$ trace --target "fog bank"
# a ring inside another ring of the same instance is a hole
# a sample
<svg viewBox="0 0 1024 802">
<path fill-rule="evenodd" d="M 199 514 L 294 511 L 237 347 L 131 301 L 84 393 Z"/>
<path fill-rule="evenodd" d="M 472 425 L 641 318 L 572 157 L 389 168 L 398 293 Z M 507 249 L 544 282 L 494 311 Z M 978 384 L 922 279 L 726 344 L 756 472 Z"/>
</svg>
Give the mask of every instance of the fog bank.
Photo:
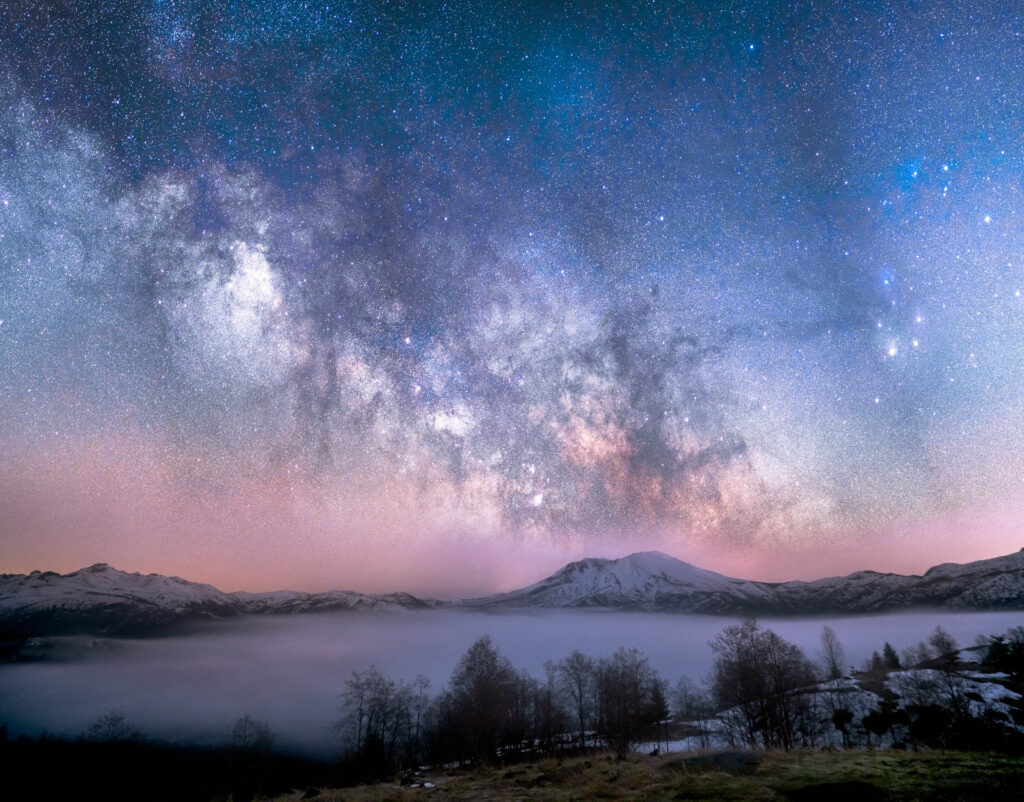
<svg viewBox="0 0 1024 802">
<path fill-rule="evenodd" d="M 432 696 L 443 687 L 460 657 L 475 640 L 487 634 L 515 666 L 541 678 L 546 660 L 559 660 L 575 649 L 600 658 L 621 646 L 641 649 L 661 676 L 673 682 L 681 675 L 703 680 L 713 663 L 708 641 L 736 619 L 706 616 L 586 611 L 521 612 L 496 614 L 461 611 L 411 611 L 396 613 L 338 613 L 248 620 L 205 626 L 186 636 L 144 641 L 91 640 L 81 656 L 69 661 L 0 665 L 0 724 L 7 722 L 10 736 L 49 734 L 77 738 L 101 715 L 116 709 L 148 737 L 177 742 L 224 743 L 235 720 L 247 713 L 270 724 L 281 746 L 316 755 L 331 756 L 337 741 L 331 727 L 338 717 L 338 698 L 352 672 L 373 666 L 396 679 L 412 680 L 418 673 L 430 678 Z M 995 634 L 1022 623 L 1020 611 L 987 613 L 920 612 L 838 618 L 765 619 L 762 624 L 802 647 L 811 659 L 819 658 L 819 634 L 826 623 L 839 634 L 849 665 L 859 665 L 887 640 L 900 650 L 926 638 L 938 624 L 946 628 L 961 646 L 971 645 L 978 634 Z"/>
</svg>

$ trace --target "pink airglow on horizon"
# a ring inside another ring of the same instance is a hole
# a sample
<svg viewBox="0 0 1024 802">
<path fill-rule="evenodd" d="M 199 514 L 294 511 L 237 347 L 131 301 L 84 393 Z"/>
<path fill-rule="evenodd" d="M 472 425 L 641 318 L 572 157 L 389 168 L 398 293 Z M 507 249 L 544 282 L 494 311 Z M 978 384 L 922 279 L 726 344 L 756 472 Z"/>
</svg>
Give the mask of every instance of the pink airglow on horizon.
<svg viewBox="0 0 1024 802">
<path fill-rule="evenodd" d="M 136 448 L 137 439 L 127 435 L 90 440 L 88 446 L 72 450 L 46 449 L 20 453 L 17 463 L 0 468 L 0 516 L 6 523 L 1 571 L 18 574 L 38 569 L 65 573 L 101 561 L 122 570 L 173 575 L 214 585 L 223 590 L 354 590 L 362 592 L 406 591 L 419 596 L 450 599 L 510 590 L 542 579 L 568 562 L 586 557 L 620 557 L 636 551 L 659 550 L 708 570 L 741 578 L 765 581 L 808 580 L 860 570 L 919 574 L 934 564 L 990 558 L 1018 550 L 1024 517 L 1019 506 L 988 507 L 897 525 L 868 535 L 789 545 L 727 546 L 701 541 L 686 542 L 672 533 L 603 534 L 599 537 L 557 537 L 539 532 L 505 532 L 480 509 L 475 526 L 469 526 L 452 514 L 425 506 L 408 482 L 380 477 L 336 487 L 301 477 L 237 475 L 220 487 L 192 482 L 188 457 L 154 458 L 160 452 Z"/>
</svg>

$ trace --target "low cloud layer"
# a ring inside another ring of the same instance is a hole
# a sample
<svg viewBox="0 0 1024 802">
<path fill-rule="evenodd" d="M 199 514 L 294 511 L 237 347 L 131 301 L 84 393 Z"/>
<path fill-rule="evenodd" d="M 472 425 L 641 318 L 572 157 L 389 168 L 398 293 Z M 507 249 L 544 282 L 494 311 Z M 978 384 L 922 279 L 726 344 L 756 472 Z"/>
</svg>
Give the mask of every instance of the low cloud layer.
<svg viewBox="0 0 1024 802">
<path fill-rule="evenodd" d="M 475 640 L 487 634 L 515 666 L 543 678 L 545 661 L 562 659 L 576 648 L 595 657 L 607 656 L 620 647 L 639 648 L 662 676 L 672 682 L 682 675 L 699 682 L 710 671 L 713 655 L 707 643 L 730 621 L 721 618 L 587 611 L 497 615 L 430 611 L 383 614 L 314 615 L 212 626 L 187 636 L 146 641 L 74 640 L 65 645 L 73 659 L 63 662 L 13 664 L 0 667 L 0 684 L 10 736 L 48 732 L 64 737 L 78 737 L 102 716 L 115 711 L 147 737 L 181 743 L 221 744 L 228 741 L 234 721 L 247 714 L 269 724 L 280 746 L 327 758 L 335 756 L 339 739 L 332 727 L 340 718 L 338 699 L 353 671 L 364 671 L 374 664 L 385 675 L 410 681 L 421 674 L 429 678 L 432 696 L 443 689 L 460 657 Z M 828 622 L 839 636 L 850 664 L 859 665 L 887 640 L 900 649 L 914 645 L 940 624 L 960 643 L 972 643 L 976 635 L 1001 632 L 1020 621 L 1015 613 L 905 614 L 844 619 Z M 775 621 L 770 627 L 815 659 L 820 649 L 821 620 Z"/>
</svg>

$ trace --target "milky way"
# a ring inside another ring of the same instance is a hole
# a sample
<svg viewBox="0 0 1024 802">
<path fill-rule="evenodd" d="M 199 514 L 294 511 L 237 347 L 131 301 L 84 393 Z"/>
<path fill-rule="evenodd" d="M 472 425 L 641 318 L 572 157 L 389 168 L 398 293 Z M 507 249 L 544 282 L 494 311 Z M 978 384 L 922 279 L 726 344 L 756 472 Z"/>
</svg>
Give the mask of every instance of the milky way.
<svg viewBox="0 0 1024 802">
<path fill-rule="evenodd" d="M 95 559 L 257 585 L 302 553 L 290 581 L 333 586 L 388 559 L 389 551 L 566 546 L 589 553 L 608 543 L 654 543 L 674 553 L 799 553 L 898 541 L 922 558 L 991 556 L 1016 546 L 1024 464 L 1024 94 L 1024 13 L 1013 3 L 410 4 L 223 0 L 126 0 L 122 2 L 4 4 L 0 19 L 0 303 L 1 568 L 69 567 Z M 958 527 L 993 517 L 1003 522 L 979 535 Z M 377 582 L 393 587 L 415 572 L 412 564 Z M 235 574 L 209 567 L 233 559 Z"/>
</svg>

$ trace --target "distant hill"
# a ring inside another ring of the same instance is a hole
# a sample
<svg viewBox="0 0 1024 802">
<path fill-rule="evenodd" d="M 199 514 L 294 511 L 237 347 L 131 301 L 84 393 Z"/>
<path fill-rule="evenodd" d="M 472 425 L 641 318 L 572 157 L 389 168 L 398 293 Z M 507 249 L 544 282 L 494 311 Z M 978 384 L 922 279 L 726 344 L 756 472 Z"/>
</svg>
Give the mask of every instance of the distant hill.
<svg viewBox="0 0 1024 802">
<path fill-rule="evenodd" d="M 52 572 L 0 575 L 0 632 L 15 636 L 78 634 L 137 636 L 159 634 L 188 623 L 250 615 L 275 615 L 346 610 L 411 610 L 431 608 L 494 609 L 602 607 L 627 610 L 714 614 L 809 615 L 827 613 L 869 613 L 919 607 L 985 610 L 1024 609 L 1024 552 L 965 564 L 942 564 L 918 577 L 865 571 L 808 582 L 767 583 L 728 577 L 692 565 L 659 552 L 636 553 L 620 559 L 590 558 L 571 563 L 542 581 L 512 592 L 449 603 L 426 601 L 404 593 L 373 595 L 349 591 L 309 592 L 225 593 L 212 586 L 155 574 L 126 573 L 101 563 L 64 575 Z"/>
</svg>

